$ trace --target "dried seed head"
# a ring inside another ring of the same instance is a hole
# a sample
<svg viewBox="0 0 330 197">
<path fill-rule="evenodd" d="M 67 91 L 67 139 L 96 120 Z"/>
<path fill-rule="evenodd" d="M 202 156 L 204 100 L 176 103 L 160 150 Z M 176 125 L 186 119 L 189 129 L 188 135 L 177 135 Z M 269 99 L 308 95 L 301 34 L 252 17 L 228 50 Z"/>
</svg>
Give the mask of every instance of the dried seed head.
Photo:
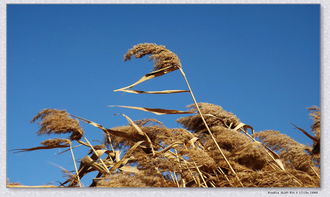
<svg viewBox="0 0 330 197">
<path fill-rule="evenodd" d="M 295 169 L 306 172 L 308 172 L 311 170 L 310 166 L 312 166 L 312 158 L 307 154 L 304 151 L 303 147 L 299 146 L 292 146 L 287 150 L 289 151 L 285 151 L 281 152 L 280 157 L 284 158 L 285 160 L 286 165 L 290 165 Z"/>
<path fill-rule="evenodd" d="M 209 127 L 217 126 L 221 126 L 227 128 L 235 128 L 240 122 L 240 120 L 233 114 L 224 110 L 221 106 L 213 105 L 215 104 L 205 103 L 200 103 L 198 104 L 202 113 Z M 206 128 L 199 114 L 191 116 L 185 117 L 184 117 L 177 119 L 177 121 L 189 130 L 191 130 L 197 132 L 202 132 L 206 131 Z M 196 106 L 193 104 L 188 106 L 189 109 L 190 107 L 190 111 L 192 111 L 196 112 L 197 111 Z"/>
<path fill-rule="evenodd" d="M 247 145 L 247 144 L 251 143 L 251 141 L 247 136 L 240 132 L 233 132 L 232 130 L 224 128 L 224 127 L 217 126 L 211 128 L 212 133 L 213 133 L 215 138 L 219 145 L 222 149 L 227 151 L 231 154 L 239 150 Z M 205 148 L 216 149 L 215 145 L 211 137 L 206 135 L 205 140 Z M 214 153 L 219 154 L 218 150 Z"/>
<path fill-rule="evenodd" d="M 266 130 L 266 131 L 259 132 L 254 134 L 254 137 L 256 137 L 260 139 L 264 144 L 273 150 L 278 151 L 280 152 L 280 156 L 284 159 L 284 161 L 288 166 L 292 166 L 295 169 L 303 171 L 309 171 L 310 169 L 310 165 L 312 165 L 312 160 L 311 156 L 306 153 L 306 146 L 297 142 L 288 136 L 277 131 L 270 130 Z"/>
<path fill-rule="evenodd" d="M 115 174 L 106 176 L 97 181 L 96 187 L 171 187 L 175 186 L 174 184 L 169 181 L 167 181 L 159 175 L 149 174 L 135 175 L 133 176 L 129 174 L 121 173 L 123 174 Z"/>
<path fill-rule="evenodd" d="M 32 120 L 33 123 L 39 119 L 40 120 L 39 124 L 41 127 L 38 132 L 39 135 L 46 134 L 58 134 L 71 133 L 70 139 L 73 140 L 79 140 L 83 135 L 83 130 L 80 126 L 78 120 L 72 119 L 66 111 L 53 109 L 45 109 L 38 113 Z"/>
<path fill-rule="evenodd" d="M 301 183 L 303 183 L 304 188 L 305 187 L 319 187 L 319 181 L 315 181 L 318 179 L 313 178 L 306 173 L 299 171 L 295 170 L 281 171 L 275 171 L 272 170 L 268 171 L 253 171 L 241 173 L 239 173 L 242 182 L 244 182 L 244 186 L 247 187 L 302 187 Z"/>
<path fill-rule="evenodd" d="M 175 54 L 164 46 L 151 43 L 142 43 L 144 44 L 139 44 L 134 46 L 124 55 L 124 59 L 125 61 L 130 60 L 133 55 L 137 58 L 141 58 L 146 55 L 150 55 L 150 59 L 153 60 L 154 64 L 154 70 L 157 70 L 168 67 L 173 67 L 177 68 L 181 67 L 181 63 L 177 55 Z"/>
<path fill-rule="evenodd" d="M 164 124 L 161 122 L 155 119 L 144 119 L 135 121 L 133 122 L 136 124 L 140 127 L 155 126 L 159 126 L 164 127 Z"/>
<path fill-rule="evenodd" d="M 267 158 L 269 158 L 264 148 L 260 143 L 254 142 L 250 142 L 237 151 L 233 154 L 231 159 L 233 159 L 238 162 L 238 163 L 247 167 L 254 170 L 260 170 L 265 166 L 267 161 L 270 160 Z"/>
<path fill-rule="evenodd" d="M 282 134 L 278 131 L 270 130 L 266 130 L 264 131 L 258 132 L 252 135 L 257 138 L 258 138 L 269 147 L 276 151 L 282 151 L 285 149 L 287 149 L 293 146 L 301 146 L 303 149 L 304 151 L 305 146 L 297 142 L 288 136 L 284 134 Z"/>
<path fill-rule="evenodd" d="M 204 150 L 198 149 L 185 149 L 187 150 L 183 150 L 181 153 L 189 157 L 189 160 L 187 161 L 196 162 L 197 166 L 201 166 L 205 167 L 209 169 L 216 169 L 217 167 L 217 165 L 213 158 L 208 155 Z"/>
<path fill-rule="evenodd" d="M 310 116 L 313 120 L 313 124 L 311 125 L 312 131 L 315 135 L 315 140 L 313 140 L 313 148 L 312 153 L 313 153 L 315 157 L 315 155 L 320 154 L 320 141 L 321 123 L 321 115 L 320 108 L 316 106 L 313 106 L 307 109 L 311 112 L 309 114 Z"/>
<path fill-rule="evenodd" d="M 320 136 L 320 132 L 321 122 L 320 124 L 321 115 L 320 108 L 316 106 L 314 106 L 307 109 L 311 112 L 309 114 L 313 120 L 313 123 L 311 127 L 313 132 L 315 133 L 316 137 L 319 137 Z"/>
</svg>

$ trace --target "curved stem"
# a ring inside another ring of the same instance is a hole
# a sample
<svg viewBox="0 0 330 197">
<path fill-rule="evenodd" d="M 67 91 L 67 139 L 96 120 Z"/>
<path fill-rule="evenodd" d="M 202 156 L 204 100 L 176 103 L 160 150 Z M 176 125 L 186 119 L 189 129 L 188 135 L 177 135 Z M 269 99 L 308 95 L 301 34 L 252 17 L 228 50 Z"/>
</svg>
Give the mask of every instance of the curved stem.
<svg viewBox="0 0 330 197">
<path fill-rule="evenodd" d="M 222 150 L 217 142 L 206 121 L 199 107 L 192 90 L 190 86 L 189 82 L 181 66 L 179 69 L 183 77 L 184 78 L 191 95 L 192 98 L 200 116 L 204 124 L 210 135 L 212 139 L 215 143 L 220 153 L 225 160 L 233 174 L 235 174 L 236 177 L 241 186 L 244 187 L 244 186 L 240 180 L 234 169 L 232 167 L 228 160 L 224 154 Z"/>
</svg>

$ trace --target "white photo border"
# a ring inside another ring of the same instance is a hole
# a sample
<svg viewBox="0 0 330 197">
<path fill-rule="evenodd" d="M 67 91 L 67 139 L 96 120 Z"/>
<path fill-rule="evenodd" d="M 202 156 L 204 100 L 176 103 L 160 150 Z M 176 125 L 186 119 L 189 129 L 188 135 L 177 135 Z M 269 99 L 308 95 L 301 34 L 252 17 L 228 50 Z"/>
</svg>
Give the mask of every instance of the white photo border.
<svg viewBox="0 0 330 197">
<path fill-rule="evenodd" d="M 160 197 L 186 197 L 184 196 L 195 197 L 205 196 L 212 197 L 221 197 L 226 196 L 237 197 L 242 195 L 251 196 L 302 196 L 330 196 L 330 192 L 329 188 L 330 182 L 328 178 L 330 167 L 326 165 L 329 159 L 329 154 L 327 141 L 330 141 L 328 131 L 330 119 L 329 112 L 329 103 L 330 105 L 329 95 L 330 71 L 329 73 L 330 52 L 329 48 L 330 44 L 329 34 L 330 30 L 329 22 L 330 22 L 330 0 L 227 0 L 223 1 L 219 0 L 209 0 L 205 1 L 189 0 L 156 0 L 158 1 L 147 0 L 66 0 L 2 0 L 0 6 L 0 41 L 1 45 L 0 50 L 0 99 L 1 103 L 0 120 L 0 145 L 1 149 L 0 156 L 0 196 L 9 196 L 14 197 L 18 196 L 53 197 L 63 196 L 78 197 L 89 196 L 106 197 L 104 196 L 137 197 L 155 196 Z M 321 188 L 226 188 L 215 188 L 211 189 L 195 188 L 121 188 L 59 188 L 45 189 L 41 188 L 37 189 L 27 188 L 6 188 L 6 93 L 6 30 L 6 14 L 7 4 L 320 4 L 321 10 L 321 80 L 320 86 L 321 90 L 321 112 L 322 123 L 321 127 L 322 135 L 322 164 Z M 289 191 L 298 192 L 298 194 L 271 194 L 274 192 L 291 192 Z M 316 192 L 316 194 L 310 194 L 310 192 Z"/>
</svg>

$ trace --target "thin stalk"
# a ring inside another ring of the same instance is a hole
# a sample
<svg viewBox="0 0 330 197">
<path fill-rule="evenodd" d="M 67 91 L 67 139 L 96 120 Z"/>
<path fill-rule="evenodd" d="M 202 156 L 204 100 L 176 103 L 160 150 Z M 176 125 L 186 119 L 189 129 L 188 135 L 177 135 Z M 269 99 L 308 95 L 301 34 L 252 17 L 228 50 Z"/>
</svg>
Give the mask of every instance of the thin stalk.
<svg viewBox="0 0 330 197">
<path fill-rule="evenodd" d="M 84 137 L 84 138 L 89 145 L 90 147 L 97 156 L 99 156 L 94 148 L 86 137 Z M 99 158 L 100 161 L 108 174 L 110 174 L 110 171 L 109 170 L 101 158 Z"/>
<path fill-rule="evenodd" d="M 192 177 L 196 184 L 198 184 L 198 183 L 195 177 L 189 167 L 186 160 L 183 160 L 185 165 L 186 165 L 187 168 Z"/>
<path fill-rule="evenodd" d="M 212 139 L 215 143 L 220 153 L 225 160 L 233 174 L 235 174 L 235 176 L 241 186 L 244 187 L 244 186 L 240 180 L 237 174 L 233 168 L 232 167 L 228 160 L 224 154 L 222 150 L 217 142 L 206 121 L 200 109 L 193 93 L 192 88 L 191 88 L 188 80 L 181 66 L 179 69 L 185 81 L 190 92 L 190 94 L 192 98 L 200 116 L 204 124 L 210 135 Z"/>
<path fill-rule="evenodd" d="M 320 178 L 319 174 L 315 171 L 314 167 L 310 165 L 310 166 L 312 170 L 316 175 L 319 179 Z"/>
<path fill-rule="evenodd" d="M 286 170 L 282 169 L 282 167 L 277 163 L 275 159 L 269 152 L 266 148 L 267 147 L 263 144 L 262 144 L 264 149 L 268 156 L 270 156 L 270 157 L 274 162 L 275 163 L 277 168 L 280 170 L 284 171 Z M 242 132 L 246 135 L 254 142 L 258 142 L 256 139 L 249 134 L 245 132 L 243 132 L 245 131 L 241 129 Z"/>
<path fill-rule="evenodd" d="M 67 149 L 58 153 L 55 154 L 59 154 L 57 155 L 62 154 L 70 150 L 70 149 L 71 148 Z M 72 149 L 82 146 L 82 144 L 78 144 L 80 145 L 77 145 L 73 147 L 72 148 Z"/>
<path fill-rule="evenodd" d="M 213 171 L 213 172 L 217 178 L 218 181 L 220 181 L 220 179 L 217 172 L 214 170 Z"/>
<path fill-rule="evenodd" d="M 181 164 L 181 161 L 178 154 L 176 149 L 174 149 L 175 153 L 178 163 L 178 164 L 180 168 L 180 172 L 182 176 L 183 173 L 183 169 L 182 171 L 183 168 Z M 180 179 L 183 180 L 184 181 L 184 179 Z M 185 183 L 182 184 L 184 185 Z"/>
<path fill-rule="evenodd" d="M 180 159 L 176 149 L 174 149 L 176 158 L 178 162 L 178 164 L 181 170 L 181 174 L 182 172 L 182 168 L 184 167 L 182 167 Z"/>
<path fill-rule="evenodd" d="M 107 137 L 108 138 L 110 147 L 113 152 L 114 150 L 112 143 L 112 141 L 110 135 L 110 134 L 106 133 Z"/>
<path fill-rule="evenodd" d="M 229 179 L 220 167 L 219 166 L 217 170 L 223 175 L 224 175 L 225 178 L 228 182 L 230 186 L 233 186 L 230 181 Z"/>
<path fill-rule="evenodd" d="M 72 144 L 70 141 L 70 149 L 72 158 L 74 165 L 74 166 L 76 173 L 77 178 L 79 186 L 80 187 L 82 187 L 79 175 L 78 169 L 76 163 L 74 154 L 72 148 Z"/>
<path fill-rule="evenodd" d="M 294 181 L 295 181 L 301 186 L 303 186 L 303 183 L 295 176 L 291 173 L 287 172 L 288 175 L 292 177 Z"/>
<path fill-rule="evenodd" d="M 174 176 L 176 182 L 178 187 L 180 187 L 180 186 L 177 176 L 175 172 L 173 172 Z"/>
<path fill-rule="evenodd" d="M 90 146 L 89 144 L 84 142 L 85 141 L 77 140 L 77 142 L 84 146 L 89 147 L 87 148 L 91 148 L 91 144 Z"/>
<path fill-rule="evenodd" d="M 153 145 L 149 137 L 145 132 L 144 134 L 149 144 L 152 151 L 152 155 L 155 156 L 155 152 L 153 146 Z"/>
<path fill-rule="evenodd" d="M 182 179 L 182 187 L 185 188 L 186 188 L 186 183 L 185 179 Z"/>
<path fill-rule="evenodd" d="M 170 175 L 174 183 L 175 182 L 176 183 L 179 188 L 179 183 L 177 181 L 174 177 L 171 171 L 170 174 Z"/>
<path fill-rule="evenodd" d="M 208 187 L 206 182 L 203 176 L 203 175 L 199 169 L 196 163 L 194 162 L 193 162 L 200 176 L 206 187 Z"/>
<path fill-rule="evenodd" d="M 299 185 L 303 185 L 299 180 L 299 179 L 292 174 L 285 170 L 286 169 L 282 169 L 282 167 L 277 163 L 275 159 L 269 152 L 266 148 L 266 146 L 262 144 L 265 149 L 264 149 L 268 155 L 269 155 L 276 165 L 277 168 L 281 171 L 283 171 L 290 176 L 292 176 L 295 182 L 296 181 Z M 250 135 L 251 134 L 246 133 L 243 131 L 248 137 L 251 137 L 249 138 L 253 140 L 252 141 L 257 142 L 259 141 L 255 140 L 255 138 Z M 275 171 L 276 169 L 272 166 L 274 165 L 270 165 Z"/>
<path fill-rule="evenodd" d="M 204 182 L 206 186 L 207 187 L 206 183 L 203 177 L 202 176 L 202 175 L 198 167 L 194 161 L 193 162 L 199 174 Z M 192 176 L 195 181 L 196 183 L 196 181 L 193 174 L 189 168 L 185 160 L 184 160 L 186 165 L 188 168 L 188 169 Z M 188 149 L 186 145 L 184 145 L 185 148 L 188 152 Z"/>
<path fill-rule="evenodd" d="M 197 183 L 199 187 L 204 187 L 206 186 L 203 186 L 203 183 L 202 185 L 199 177 L 198 175 L 197 180 L 198 183 Z"/>
</svg>

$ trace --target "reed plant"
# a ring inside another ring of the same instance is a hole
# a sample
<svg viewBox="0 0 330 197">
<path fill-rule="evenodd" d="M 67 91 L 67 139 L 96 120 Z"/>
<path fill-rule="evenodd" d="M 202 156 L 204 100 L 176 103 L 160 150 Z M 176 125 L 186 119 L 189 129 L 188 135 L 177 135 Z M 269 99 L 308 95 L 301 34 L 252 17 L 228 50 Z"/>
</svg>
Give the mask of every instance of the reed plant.
<svg viewBox="0 0 330 197">
<path fill-rule="evenodd" d="M 316 107 L 309 108 L 313 123 L 311 127 L 313 134 L 295 125 L 294 129 L 305 134 L 312 142 L 312 146 L 301 144 L 279 131 L 270 130 L 255 132 L 252 126 L 242 123 L 236 115 L 225 110 L 220 106 L 208 103 L 199 103 L 195 97 L 178 56 L 164 46 L 151 43 L 144 43 L 133 46 L 124 56 L 124 60 L 149 56 L 154 64 L 153 71 L 144 75 L 134 83 L 126 87 L 115 90 L 135 94 L 169 94 L 186 93 L 190 94 L 193 103 L 187 106 L 188 110 L 167 109 L 147 106 L 115 106 L 150 112 L 158 115 L 175 114 L 188 114 L 176 120 L 183 128 L 168 128 L 161 121 L 154 119 L 133 120 L 125 114 L 121 115 L 128 121 L 127 125 L 107 128 L 96 122 L 69 113 L 64 110 L 46 109 L 38 113 L 32 120 L 40 125 L 39 135 L 71 134 L 68 138 L 52 138 L 42 142 L 42 146 L 15 150 L 19 152 L 49 149 L 64 149 L 63 153 L 70 151 L 73 164 L 73 171 L 63 170 L 68 177 L 57 187 L 186 187 L 320 187 L 320 109 Z M 132 88 L 143 82 L 179 70 L 187 86 L 187 90 L 158 90 L 152 91 L 136 90 Z M 85 131 L 80 124 L 89 124 L 99 129 L 105 135 L 102 143 L 94 145 L 86 138 Z M 81 181 L 88 173 L 97 172 L 95 177 L 89 181 L 89 185 L 83 185 Z M 86 156 L 80 158 L 77 164 L 74 150 L 85 148 Z M 8 184 L 9 187 L 26 187 L 18 184 Z"/>
</svg>

